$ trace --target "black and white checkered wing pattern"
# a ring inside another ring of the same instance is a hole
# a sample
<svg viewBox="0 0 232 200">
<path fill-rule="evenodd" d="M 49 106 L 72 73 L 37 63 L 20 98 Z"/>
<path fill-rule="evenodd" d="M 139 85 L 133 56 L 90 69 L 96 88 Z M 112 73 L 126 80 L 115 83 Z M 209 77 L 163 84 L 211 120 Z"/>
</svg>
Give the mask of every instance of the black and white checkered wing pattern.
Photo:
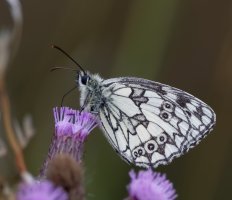
<svg viewBox="0 0 232 200">
<path fill-rule="evenodd" d="M 114 148 L 125 160 L 138 166 L 149 167 L 156 167 L 161 164 L 168 164 L 176 157 L 180 156 L 199 143 L 212 129 L 215 123 L 216 119 L 214 111 L 202 101 L 187 93 L 178 89 L 152 81 L 136 78 L 131 78 L 125 77 L 105 80 L 103 84 L 105 88 L 103 94 L 110 96 L 110 101 L 104 102 L 99 114 L 103 129 L 107 138 Z"/>
</svg>

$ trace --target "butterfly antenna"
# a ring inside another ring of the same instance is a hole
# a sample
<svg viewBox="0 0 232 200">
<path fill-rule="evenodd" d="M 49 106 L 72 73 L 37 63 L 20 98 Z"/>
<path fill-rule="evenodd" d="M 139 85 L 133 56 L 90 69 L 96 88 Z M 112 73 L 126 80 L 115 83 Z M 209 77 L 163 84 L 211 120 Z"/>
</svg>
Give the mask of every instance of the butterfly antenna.
<svg viewBox="0 0 232 200">
<path fill-rule="evenodd" d="M 78 62 L 72 58 L 69 54 L 59 47 L 53 44 L 52 43 L 51 47 L 56 49 L 60 51 L 65 55 L 79 67 L 84 73 L 85 75 L 86 73 L 85 71 Z"/>
<path fill-rule="evenodd" d="M 69 70 L 77 72 L 79 70 L 68 67 L 53 67 L 50 69 L 50 73 L 51 72 L 61 69 Z"/>
</svg>

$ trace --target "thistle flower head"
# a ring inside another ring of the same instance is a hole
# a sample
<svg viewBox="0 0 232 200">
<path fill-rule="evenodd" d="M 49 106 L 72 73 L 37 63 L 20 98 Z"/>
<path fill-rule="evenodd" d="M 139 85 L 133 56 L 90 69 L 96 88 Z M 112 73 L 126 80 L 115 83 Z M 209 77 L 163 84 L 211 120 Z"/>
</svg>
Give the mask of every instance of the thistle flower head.
<svg viewBox="0 0 232 200">
<path fill-rule="evenodd" d="M 129 175 L 130 175 L 131 179 L 131 183 L 128 185 L 129 197 L 132 200 L 173 200 L 177 197 L 175 189 L 173 188 L 173 184 L 168 180 L 167 180 L 165 175 L 163 174 L 158 173 L 154 172 L 150 169 L 146 171 L 140 171 L 137 175 L 134 171 L 130 171 Z"/>
<path fill-rule="evenodd" d="M 72 109 L 67 107 L 63 107 L 59 108 L 55 108 L 53 109 L 55 121 L 55 133 L 57 137 L 64 137 L 62 136 L 72 137 L 77 140 L 81 142 L 83 142 L 95 126 L 96 128 L 97 122 L 96 117 L 90 113 L 86 112 L 80 112 L 77 110 Z"/>
<path fill-rule="evenodd" d="M 67 154 L 79 162 L 82 158 L 84 142 L 91 131 L 97 126 L 98 122 L 96 117 L 90 113 L 86 112 L 80 112 L 76 110 L 66 107 L 62 107 L 60 108 L 54 108 L 53 112 L 55 120 L 55 130 L 49 150 L 47 158 L 41 170 L 40 175 L 44 177 L 48 164 L 48 162 L 54 158 L 58 154 Z"/>
<path fill-rule="evenodd" d="M 22 183 L 19 187 L 16 197 L 16 200 L 68 200 L 68 196 L 66 192 L 60 187 L 56 187 L 53 183 L 47 180 L 46 180 L 39 182 L 35 181 L 31 183 Z"/>
</svg>

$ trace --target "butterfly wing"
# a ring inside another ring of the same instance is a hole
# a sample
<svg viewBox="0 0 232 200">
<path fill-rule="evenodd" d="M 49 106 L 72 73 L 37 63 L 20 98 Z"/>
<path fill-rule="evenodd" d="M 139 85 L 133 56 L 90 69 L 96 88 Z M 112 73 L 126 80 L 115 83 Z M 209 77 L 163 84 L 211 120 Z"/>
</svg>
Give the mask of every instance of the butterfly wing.
<svg viewBox="0 0 232 200">
<path fill-rule="evenodd" d="M 149 167 L 156 167 L 161 164 L 168 164 L 175 158 L 183 154 L 200 142 L 212 129 L 216 120 L 215 112 L 206 104 L 195 97 L 181 90 L 160 83 L 138 78 L 125 77 L 121 78 L 110 79 L 103 81 L 103 96 L 106 96 L 108 100 L 104 102 L 99 114 L 103 129 L 107 138 L 116 151 L 123 158 L 130 163 L 133 163 L 138 166 Z"/>
</svg>

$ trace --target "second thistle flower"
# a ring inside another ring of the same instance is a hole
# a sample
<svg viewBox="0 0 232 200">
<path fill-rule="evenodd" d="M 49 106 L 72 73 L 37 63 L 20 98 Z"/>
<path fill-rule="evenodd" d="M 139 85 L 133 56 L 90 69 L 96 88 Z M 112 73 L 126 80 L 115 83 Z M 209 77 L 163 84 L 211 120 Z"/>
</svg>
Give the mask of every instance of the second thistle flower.
<svg viewBox="0 0 232 200">
<path fill-rule="evenodd" d="M 128 189 L 129 195 L 128 200 L 175 200 L 177 196 L 177 195 L 172 183 L 167 179 L 166 178 L 165 174 L 154 172 L 150 169 L 149 169 L 145 171 L 142 170 L 137 174 L 133 171 L 130 172 L 131 181 L 129 185 L 128 184 Z"/>
</svg>

